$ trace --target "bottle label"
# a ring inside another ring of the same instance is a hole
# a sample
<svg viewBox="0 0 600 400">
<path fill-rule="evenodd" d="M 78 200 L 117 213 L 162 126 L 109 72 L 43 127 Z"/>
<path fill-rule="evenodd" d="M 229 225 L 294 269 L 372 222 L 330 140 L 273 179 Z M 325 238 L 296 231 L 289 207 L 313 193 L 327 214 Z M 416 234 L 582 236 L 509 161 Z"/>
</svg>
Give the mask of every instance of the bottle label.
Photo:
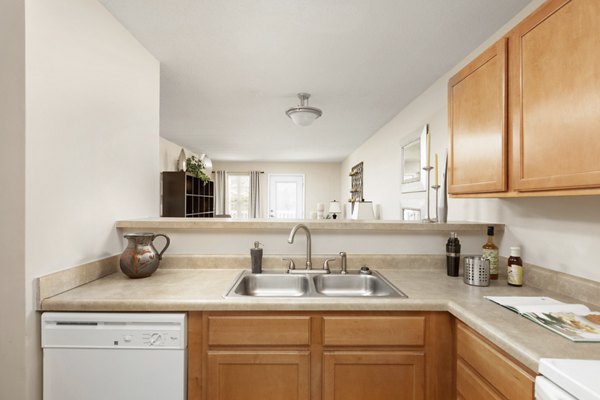
<svg viewBox="0 0 600 400">
<path fill-rule="evenodd" d="M 490 268 L 490 275 L 497 275 L 498 273 L 498 267 L 499 261 L 498 250 L 492 249 L 483 249 L 482 255 L 483 259 L 487 259 L 489 260 Z"/>
<path fill-rule="evenodd" d="M 514 285 L 519 285 L 519 286 L 523 284 L 523 267 L 517 264 L 509 264 L 508 267 L 508 283 Z"/>
</svg>

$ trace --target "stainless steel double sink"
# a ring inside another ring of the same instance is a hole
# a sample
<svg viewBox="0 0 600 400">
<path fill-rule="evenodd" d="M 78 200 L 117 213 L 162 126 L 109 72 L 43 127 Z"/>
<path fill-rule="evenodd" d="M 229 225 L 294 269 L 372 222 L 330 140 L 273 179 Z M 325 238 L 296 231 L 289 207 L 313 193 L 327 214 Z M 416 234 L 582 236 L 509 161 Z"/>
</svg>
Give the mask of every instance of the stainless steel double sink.
<svg viewBox="0 0 600 400">
<path fill-rule="evenodd" d="M 406 298 L 407 296 L 388 281 L 376 271 L 372 271 L 368 275 L 350 271 L 346 274 L 289 274 L 281 273 L 255 274 L 245 271 L 235 282 L 225 297 L 292 297 L 296 298 L 331 297 L 371 297 Z"/>
</svg>

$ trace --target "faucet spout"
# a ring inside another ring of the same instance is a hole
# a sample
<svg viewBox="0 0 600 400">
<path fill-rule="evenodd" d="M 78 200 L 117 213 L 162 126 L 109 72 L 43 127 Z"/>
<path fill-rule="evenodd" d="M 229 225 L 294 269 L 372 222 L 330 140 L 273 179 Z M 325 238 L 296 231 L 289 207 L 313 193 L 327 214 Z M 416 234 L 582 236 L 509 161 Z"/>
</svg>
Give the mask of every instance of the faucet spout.
<svg viewBox="0 0 600 400">
<path fill-rule="evenodd" d="M 293 245 L 295 236 L 298 230 L 303 229 L 306 235 L 307 246 L 306 251 L 306 261 L 305 265 L 307 270 L 311 270 L 312 268 L 311 240 L 311 235 L 308 227 L 303 224 L 296 224 L 292 229 L 288 238 L 288 243 Z"/>
</svg>

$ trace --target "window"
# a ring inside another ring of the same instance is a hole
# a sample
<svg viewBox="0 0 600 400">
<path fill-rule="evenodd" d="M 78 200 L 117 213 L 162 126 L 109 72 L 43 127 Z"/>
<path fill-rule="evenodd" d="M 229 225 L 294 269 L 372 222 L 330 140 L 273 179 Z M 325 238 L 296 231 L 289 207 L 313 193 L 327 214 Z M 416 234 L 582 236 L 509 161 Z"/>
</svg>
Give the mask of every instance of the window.
<svg viewBox="0 0 600 400">
<path fill-rule="evenodd" d="M 300 174 L 269 174 L 269 218 L 304 219 L 304 175 Z"/>
<path fill-rule="evenodd" d="M 250 178 L 249 174 L 229 174 L 227 178 L 228 208 L 228 213 L 235 219 L 245 219 L 249 217 L 250 182 Z"/>
</svg>

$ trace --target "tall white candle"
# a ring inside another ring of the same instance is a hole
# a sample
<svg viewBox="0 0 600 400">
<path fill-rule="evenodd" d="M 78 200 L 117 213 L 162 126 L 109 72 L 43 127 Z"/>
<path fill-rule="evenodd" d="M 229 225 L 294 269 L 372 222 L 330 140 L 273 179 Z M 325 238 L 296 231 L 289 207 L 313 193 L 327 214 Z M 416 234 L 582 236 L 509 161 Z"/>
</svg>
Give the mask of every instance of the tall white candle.
<svg viewBox="0 0 600 400">
<path fill-rule="evenodd" d="M 438 155 L 436 152 L 435 157 L 435 167 L 434 171 L 435 177 L 435 186 L 438 186 Z"/>
<path fill-rule="evenodd" d="M 426 158 L 426 167 L 428 167 L 429 168 L 431 166 L 430 161 L 430 136 L 429 132 L 427 132 L 426 137 L 426 153 L 427 151 Z"/>
</svg>

